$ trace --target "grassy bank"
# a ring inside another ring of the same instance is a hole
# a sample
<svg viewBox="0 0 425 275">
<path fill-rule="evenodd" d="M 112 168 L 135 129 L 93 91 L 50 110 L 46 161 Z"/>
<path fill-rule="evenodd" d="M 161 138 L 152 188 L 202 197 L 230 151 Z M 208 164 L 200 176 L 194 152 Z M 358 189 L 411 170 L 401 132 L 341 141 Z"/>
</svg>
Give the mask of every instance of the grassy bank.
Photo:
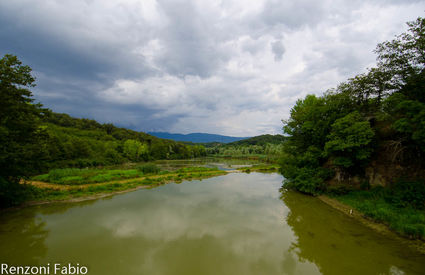
<svg viewBox="0 0 425 275">
<path fill-rule="evenodd" d="M 243 167 L 236 169 L 242 172 L 247 172 L 245 173 L 254 172 L 277 172 L 279 169 L 279 165 L 277 164 L 257 164 L 259 165 L 255 165 L 248 167 Z"/>
<path fill-rule="evenodd" d="M 425 240 L 425 212 L 423 202 L 423 193 L 417 190 L 411 191 L 399 188 L 383 188 L 379 187 L 366 191 L 359 190 L 350 192 L 342 195 L 333 195 L 332 197 L 345 204 L 350 206 L 373 220 L 387 225 L 392 230 L 407 238 Z"/>
<path fill-rule="evenodd" d="M 266 163 L 277 163 L 279 159 L 280 155 L 275 155 L 255 154 L 237 154 L 233 155 L 229 154 L 210 154 L 209 157 L 216 158 L 231 159 L 250 160 L 255 160 Z"/>
<path fill-rule="evenodd" d="M 32 177 L 31 180 L 35 181 L 39 181 L 57 184 L 70 185 L 79 185 L 97 183 L 116 180 L 136 178 L 154 174 L 167 174 L 171 172 L 167 171 L 162 171 L 157 165 L 150 163 L 145 164 L 139 164 L 130 169 L 104 168 L 98 169 L 94 168 L 90 169 L 66 168 L 67 169 L 54 169 L 45 174 Z M 198 167 L 193 167 L 188 170 L 180 169 L 179 172 L 193 172 L 208 171 L 208 168 Z"/>
<path fill-rule="evenodd" d="M 180 182 L 184 180 L 190 180 L 201 179 L 225 174 L 227 173 L 216 168 L 194 167 L 190 167 L 179 169 L 175 171 L 161 171 L 155 166 L 149 167 L 138 167 L 135 169 L 119 170 L 97 169 L 59 169 L 53 170 L 46 174 L 35 177 L 26 183 L 27 188 L 32 191 L 28 204 L 35 204 L 43 202 L 56 201 L 71 201 L 76 199 L 81 200 L 81 198 L 92 199 L 104 196 L 106 194 L 118 193 L 143 188 L 149 188 L 171 182 Z"/>
</svg>

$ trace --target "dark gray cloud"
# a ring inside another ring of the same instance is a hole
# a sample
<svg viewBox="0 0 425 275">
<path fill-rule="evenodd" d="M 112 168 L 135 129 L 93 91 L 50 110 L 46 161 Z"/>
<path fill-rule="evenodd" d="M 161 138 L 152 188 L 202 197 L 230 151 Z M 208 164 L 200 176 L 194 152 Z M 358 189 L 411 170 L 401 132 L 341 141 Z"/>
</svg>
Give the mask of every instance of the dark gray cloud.
<svg viewBox="0 0 425 275">
<path fill-rule="evenodd" d="M 97 0 L 51 1 L 17 0 L 0 2 L 0 54 L 9 53 L 18 55 L 21 60 L 32 67 L 37 77 L 37 86 L 33 93 L 44 105 L 58 112 L 65 112 L 78 117 L 86 117 L 138 130 L 155 130 L 179 132 L 207 132 L 242 136 L 281 132 L 281 118 L 287 118 L 291 107 L 297 99 L 309 93 L 319 94 L 373 65 L 375 61 L 372 51 L 377 43 L 389 39 L 407 29 L 404 22 L 413 20 L 425 11 L 425 0 L 409 1 L 394 0 L 350 1 L 327 0 L 323 1 L 305 0 L 278 1 L 274 0 L 234 0 L 230 1 L 158 0 Z"/>
</svg>

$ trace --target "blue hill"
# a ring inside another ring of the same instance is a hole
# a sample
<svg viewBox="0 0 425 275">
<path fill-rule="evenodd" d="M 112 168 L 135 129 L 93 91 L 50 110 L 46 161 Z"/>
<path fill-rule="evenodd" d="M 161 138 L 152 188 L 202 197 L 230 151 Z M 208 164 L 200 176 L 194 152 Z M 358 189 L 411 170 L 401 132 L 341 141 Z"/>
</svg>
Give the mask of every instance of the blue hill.
<svg viewBox="0 0 425 275">
<path fill-rule="evenodd" d="M 247 138 L 249 137 L 236 137 L 220 135 L 203 133 L 178 134 L 169 133 L 167 132 L 148 132 L 148 134 L 152 135 L 159 138 L 175 140 L 176 141 L 182 141 L 198 143 L 219 142 L 224 143 L 228 143 L 237 141 L 242 140 Z"/>
</svg>

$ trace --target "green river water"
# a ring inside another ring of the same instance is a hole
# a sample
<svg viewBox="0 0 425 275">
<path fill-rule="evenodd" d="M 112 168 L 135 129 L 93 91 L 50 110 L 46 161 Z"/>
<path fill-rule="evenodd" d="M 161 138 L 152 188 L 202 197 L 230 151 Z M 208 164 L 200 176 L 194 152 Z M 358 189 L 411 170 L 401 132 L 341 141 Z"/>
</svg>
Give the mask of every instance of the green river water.
<svg viewBox="0 0 425 275">
<path fill-rule="evenodd" d="M 0 263 L 11 265 L 41 265 L 59 263 L 65 264 L 70 263 L 88 267 L 88 274 L 94 275 L 171 274 L 199 275 L 204 274 L 359 274 L 425 274 L 425 256 L 414 252 L 397 241 L 382 236 L 323 203 L 315 198 L 288 191 L 281 193 L 282 176 L 276 173 L 267 174 L 257 173 L 232 173 L 227 175 L 203 180 L 185 181 L 179 184 L 172 183 L 151 189 L 140 190 L 97 200 L 78 203 L 64 203 L 36 206 L 0 213 Z"/>
</svg>

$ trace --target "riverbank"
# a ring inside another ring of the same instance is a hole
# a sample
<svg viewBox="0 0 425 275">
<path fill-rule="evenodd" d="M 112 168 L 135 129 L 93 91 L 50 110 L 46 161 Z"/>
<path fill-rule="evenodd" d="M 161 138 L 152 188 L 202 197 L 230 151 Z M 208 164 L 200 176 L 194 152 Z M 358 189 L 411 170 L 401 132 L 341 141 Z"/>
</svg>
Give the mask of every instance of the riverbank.
<svg viewBox="0 0 425 275">
<path fill-rule="evenodd" d="M 166 183 L 175 182 L 179 183 L 184 180 L 195 180 L 224 175 L 228 173 L 243 172 L 270 172 L 275 171 L 278 167 L 272 164 L 260 164 L 257 162 L 249 162 L 237 160 L 225 160 L 225 164 L 222 164 L 219 159 L 197 159 L 195 160 L 161 161 L 150 163 L 132 163 L 122 166 L 115 166 L 83 169 L 73 168 L 54 169 L 45 174 L 35 176 L 27 180 L 22 180 L 21 185 L 25 187 L 27 196 L 18 204 L 15 203 L 14 207 L 21 207 L 58 202 L 77 202 L 101 198 L 116 194 L 133 191 L 139 189 L 152 188 Z"/>
<path fill-rule="evenodd" d="M 254 165 L 246 167 L 243 167 L 237 168 L 237 170 L 243 172 L 247 173 L 254 172 L 266 172 L 264 173 L 271 172 L 278 172 L 279 168 L 279 165 L 277 164 L 257 164 L 259 165 Z"/>
<path fill-rule="evenodd" d="M 364 225 L 388 237 L 396 239 L 409 247 L 418 251 L 423 254 L 425 254 L 425 242 L 421 240 L 417 239 L 414 240 L 404 237 L 392 230 L 386 225 L 382 223 L 377 222 L 367 217 L 362 213 L 358 211 L 349 205 L 345 204 L 338 200 L 325 195 L 321 195 L 316 197 L 328 205 L 354 219 L 358 221 Z"/>
<path fill-rule="evenodd" d="M 150 174 L 140 177 L 127 179 L 108 181 L 98 183 L 80 184 L 63 184 L 39 181 L 27 181 L 22 183 L 32 190 L 32 197 L 17 208 L 35 205 L 63 202 L 78 202 L 97 199 L 107 197 L 115 194 L 119 194 L 134 191 L 140 189 L 146 189 L 173 182 L 179 183 L 185 180 L 200 180 L 208 178 L 227 174 L 229 172 L 212 168 L 196 167 L 190 167 L 171 172 L 164 171 L 160 174 Z"/>
</svg>

